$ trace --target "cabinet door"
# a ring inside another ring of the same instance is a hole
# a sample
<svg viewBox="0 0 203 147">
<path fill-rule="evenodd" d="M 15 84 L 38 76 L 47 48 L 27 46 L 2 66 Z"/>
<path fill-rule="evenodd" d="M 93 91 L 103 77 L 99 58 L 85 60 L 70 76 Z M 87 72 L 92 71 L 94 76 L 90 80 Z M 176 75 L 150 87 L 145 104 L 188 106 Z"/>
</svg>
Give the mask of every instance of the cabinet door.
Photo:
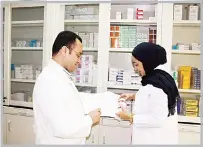
<svg viewBox="0 0 203 147">
<path fill-rule="evenodd" d="M 99 125 L 98 125 L 96 126 L 95 126 L 92 128 L 90 136 L 87 138 L 86 143 L 86 144 L 90 144 L 88 145 L 93 144 L 98 144 L 99 142 Z"/>
<path fill-rule="evenodd" d="M 109 144 L 107 145 L 111 144 L 120 145 L 122 144 L 123 145 L 127 145 L 131 144 L 131 128 L 129 127 L 122 127 L 106 126 L 100 126 L 99 137 L 99 144 Z"/>
<path fill-rule="evenodd" d="M 200 134 L 201 128 L 199 124 L 199 126 L 197 125 L 179 125 L 179 144 L 200 144 L 201 136 L 201 132 Z"/>
<path fill-rule="evenodd" d="M 200 145 L 200 133 L 190 132 L 180 132 L 179 130 L 179 144 L 184 145 L 182 144 L 186 145 L 187 143 L 187 145 L 191 144 L 195 145 L 194 144 L 198 145 L 196 144 Z"/>
<path fill-rule="evenodd" d="M 7 139 L 6 135 L 7 137 L 7 119 L 5 113 L 3 116 L 3 144 L 6 144 L 7 143 L 6 139 Z"/>
<path fill-rule="evenodd" d="M 7 115 L 7 134 L 7 144 L 34 144 L 35 136 L 34 138 L 33 123 L 34 121 L 32 117 L 23 116 L 17 115 Z"/>
</svg>

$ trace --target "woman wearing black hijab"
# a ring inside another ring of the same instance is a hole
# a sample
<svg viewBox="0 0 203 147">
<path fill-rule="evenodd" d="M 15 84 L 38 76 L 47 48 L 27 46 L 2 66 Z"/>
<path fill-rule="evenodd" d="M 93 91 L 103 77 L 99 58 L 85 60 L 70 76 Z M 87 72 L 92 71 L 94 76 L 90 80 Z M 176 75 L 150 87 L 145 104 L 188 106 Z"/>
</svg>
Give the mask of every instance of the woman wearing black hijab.
<svg viewBox="0 0 203 147">
<path fill-rule="evenodd" d="M 122 119 L 130 121 L 133 125 L 132 144 L 178 144 L 178 128 L 176 108 L 176 103 L 179 97 L 180 98 L 178 90 L 174 80 L 170 74 L 163 70 L 164 65 L 167 61 L 166 56 L 166 52 L 164 48 L 158 45 L 149 42 L 145 42 L 140 44 L 135 47 L 132 53 L 132 64 L 134 69 L 142 78 L 142 86 L 136 94 L 124 94 L 120 97 L 128 100 L 135 99 L 135 101 L 132 114 L 122 111 L 116 114 Z"/>
</svg>

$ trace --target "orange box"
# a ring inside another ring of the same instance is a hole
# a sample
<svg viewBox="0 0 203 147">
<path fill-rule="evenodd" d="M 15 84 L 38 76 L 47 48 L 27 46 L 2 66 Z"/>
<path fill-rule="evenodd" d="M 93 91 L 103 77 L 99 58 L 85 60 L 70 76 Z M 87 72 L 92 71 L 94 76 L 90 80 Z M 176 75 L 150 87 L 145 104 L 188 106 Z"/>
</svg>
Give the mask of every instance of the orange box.
<svg viewBox="0 0 203 147">
<path fill-rule="evenodd" d="M 115 31 L 115 26 L 110 26 L 110 31 Z"/>
<path fill-rule="evenodd" d="M 116 31 L 120 31 L 120 26 L 116 26 Z"/>
<path fill-rule="evenodd" d="M 119 37 L 120 33 L 119 32 L 115 32 L 115 37 Z"/>
<path fill-rule="evenodd" d="M 110 37 L 114 37 L 114 35 L 115 37 L 114 32 L 110 32 Z"/>
<path fill-rule="evenodd" d="M 118 38 L 112 37 L 111 40 L 111 48 L 117 48 L 118 46 Z"/>
</svg>

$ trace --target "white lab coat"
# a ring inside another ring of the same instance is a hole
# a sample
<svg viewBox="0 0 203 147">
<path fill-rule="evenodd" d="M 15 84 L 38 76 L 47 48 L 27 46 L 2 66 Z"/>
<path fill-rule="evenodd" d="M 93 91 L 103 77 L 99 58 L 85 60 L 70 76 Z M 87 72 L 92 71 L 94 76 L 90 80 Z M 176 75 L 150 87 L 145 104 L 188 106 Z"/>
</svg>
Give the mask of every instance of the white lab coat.
<svg viewBox="0 0 203 147">
<path fill-rule="evenodd" d="M 134 118 L 133 125 L 132 140 L 132 144 L 146 144 L 150 145 L 151 144 L 155 145 L 162 144 L 178 144 L 178 128 L 177 113 L 173 116 L 167 117 L 168 113 L 168 101 L 167 96 L 162 90 L 151 85 L 147 85 L 142 87 L 141 87 L 137 93 L 136 94 L 135 102 L 133 108 Z M 156 68 L 163 69 L 164 69 L 162 65 Z"/>
<path fill-rule="evenodd" d="M 33 94 L 33 99 L 34 121 L 34 129 L 36 137 L 36 144 L 85 144 L 86 138 L 90 133 L 92 124 L 92 120 L 90 116 L 85 115 L 84 111 L 83 106 L 79 97 L 78 92 L 74 84 L 70 78 L 70 74 L 63 68 L 58 64 L 55 61 L 51 60 L 47 67 L 46 66 L 39 76 L 35 84 Z"/>
</svg>

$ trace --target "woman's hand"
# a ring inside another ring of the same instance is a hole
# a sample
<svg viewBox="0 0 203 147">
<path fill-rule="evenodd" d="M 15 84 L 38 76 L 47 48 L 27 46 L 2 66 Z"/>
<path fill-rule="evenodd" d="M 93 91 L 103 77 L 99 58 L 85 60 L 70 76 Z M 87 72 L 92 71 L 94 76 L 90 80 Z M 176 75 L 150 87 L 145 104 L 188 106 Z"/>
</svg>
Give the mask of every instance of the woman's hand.
<svg viewBox="0 0 203 147">
<path fill-rule="evenodd" d="M 129 122 L 132 123 L 133 121 L 133 114 L 129 113 L 125 111 L 120 111 L 115 114 L 118 116 L 123 120 L 131 121 Z"/>
<path fill-rule="evenodd" d="M 119 99 L 125 99 L 126 101 L 129 100 L 135 100 L 135 94 L 131 93 L 123 93 L 125 94 L 121 94 Z"/>
</svg>

